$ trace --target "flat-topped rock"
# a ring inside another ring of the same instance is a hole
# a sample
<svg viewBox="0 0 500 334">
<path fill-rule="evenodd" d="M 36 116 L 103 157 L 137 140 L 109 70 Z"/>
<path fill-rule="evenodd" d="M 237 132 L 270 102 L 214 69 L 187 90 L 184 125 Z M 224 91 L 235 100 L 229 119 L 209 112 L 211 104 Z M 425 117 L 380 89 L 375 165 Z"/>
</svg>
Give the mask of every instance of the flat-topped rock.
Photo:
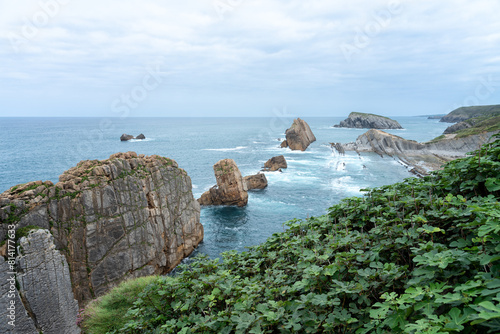
<svg viewBox="0 0 500 334">
<path fill-rule="evenodd" d="M 277 171 L 283 168 L 287 168 L 287 163 L 285 157 L 282 155 L 278 156 L 273 157 L 267 161 L 264 165 L 263 170 L 266 171 Z"/>
<path fill-rule="evenodd" d="M 258 173 L 258 174 L 247 176 L 243 179 L 246 186 L 247 190 L 264 189 L 268 186 L 268 182 L 266 176 L 262 173 Z"/>
<path fill-rule="evenodd" d="M 356 112 L 352 112 L 345 120 L 341 121 L 339 125 L 334 125 L 334 127 L 343 128 L 356 128 L 379 129 L 403 129 L 401 125 L 396 121 L 386 117 L 378 115 L 372 114 L 362 113 Z"/>
<path fill-rule="evenodd" d="M 241 174 L 234 160 L 230 159 L 225 159 L 217 162 L 213 167 L 217 185 L 213 187 L 209 190 L 202 194 L 198 201 L 200 205 L 208 206 L 213 205 L 233 205 L 241 207 L 246 206 L 248 201 L 248 194 L 246 186 Z"/>
<path fill-rule="evenodd" d="M 292 150 L 296 150 L 305 151 L 310 144 L 317 140 L 310 128 L 308 124 L 303 120 L 297 117 L 294 121 L 291 127 L 286 130 L 286 140 L 282 142 L 281 147 L 283 148 L 288 147 Z"/>
</svg>

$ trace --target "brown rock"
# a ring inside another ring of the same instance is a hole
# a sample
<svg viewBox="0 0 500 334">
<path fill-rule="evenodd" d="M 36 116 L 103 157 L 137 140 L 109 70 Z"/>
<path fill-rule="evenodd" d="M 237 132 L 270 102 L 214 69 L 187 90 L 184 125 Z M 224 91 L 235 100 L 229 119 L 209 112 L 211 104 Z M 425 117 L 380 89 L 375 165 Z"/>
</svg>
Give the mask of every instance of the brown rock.
<svg viewBox="0 0 500 334">
<path fill-rule="evenodd" d="M 134 137 L 134 136 L 126 134 L 122 134 L 120 138 L 121 141 L 127 141 L 135 138 Z"/>
<path fill-rule="evenodd" d="M 267 187 L 268 185 L 267 179 L 264 173 L 259 173 L 254 175 L 244 177 L 244 181 L 247 189 L 250 190 L 259 189 L 263 189 Z"/>
<path fill-rule="evenodd" d="M 292 125 L 286 132 L 286 143 L 288 147 L 292 150 L 298 150 L 305 151 L 310 144 L 316 140 L 316 138 L 312 132 L 309 126 L 306 122 L 299 118 L 294 120 Z M 283 142 L 282 145 L 283 148 Z"/>
<path fill-rule="evenodd" d="M 202 195 L 198 201 L 201 205 L 235 205 L 241 207 L 246 206 L 248 201 L 248 194 L 240 172 L 234 160 L 230 159 L 224 159 L 216 163 L 213 167 L 217 183 L 217 185 L 213 187 Z"/>
<path fill-rule="evenodd" d="M 264 170 L 269 171 L 276 171 L 282 168 L 287 168 L 287 163 L 285 157 L 282 155 L 271 158 L 264 165 Z"/>
</svg>

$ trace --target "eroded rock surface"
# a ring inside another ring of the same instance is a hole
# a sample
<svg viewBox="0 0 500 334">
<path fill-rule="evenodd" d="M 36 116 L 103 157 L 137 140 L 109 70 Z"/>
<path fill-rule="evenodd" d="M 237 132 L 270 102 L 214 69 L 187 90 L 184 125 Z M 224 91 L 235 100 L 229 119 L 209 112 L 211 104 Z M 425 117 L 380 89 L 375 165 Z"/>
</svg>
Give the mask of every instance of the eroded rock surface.
<svg viewBox="0 0 500 334">
<path fill-rule="evenodd" d="M 57 184 L 39 181 L 13 187 L 0 195 L 0 239 L 5 240 L 8 223 L 16 224 L 16 229 L 31 225 L 50 230 L 55 239 L 55 245 L 65 256 L 69 264 L 74 296 L 81 306 L 87 301 L 106 292 L 124 279 L 154 274 L 164 274 L 170 271 L 184 258 L 189 255 L 203 238 L 203 228 L 200 222 L 200 208 L 198 202 L 193 198 L 191 180 L 185 171 L 179 168 L 176 162 L 165 157 L 138 155 L 134 152 L 113 154 L 108 160 L 83 161 L 61 175 Z"/>
<path fill-rule="evenodd" d="M 61 333 L 74 334 L 80 333 L 80 328 L 76 325 L 78 309 L 78 303 L 74 298 L 72 290 L 70 273 L 68 264 L 64 255 L 56 249 L 53 237 L 47 229 L 32 230 L 27 237 L 22 237 L 19 243 L 22 254 L 18 256 L 17 279 L 27 307 L 36 317 L 36 327 L 45 334 L 57 334 Z"/>
<path fill-rule="evenodd" d="M 345 120 L 341 121 L 339 125 L 334 125 L 334 127 L 347 128 L 356 128 L 379 129 L 403 129 L 401 125 L 396 121 L 386 117 L 378 115 L 363 113 L 356 112 L 352 112 Z"/>
<path fill-rule="evenodd" d="M 305 151 L 310 144 L 316 140 L 316 138 L 311 130 L 309 126 L 304 120 L 298 118 L 294 120 L 294 121 L 291 127 L 286 130 L 286 140 L 282 142 L 281 147 L 283 148 L 288 147 L 292 150 L 296 150 Z"/>
<path fill-rule="evenodd" d="M 276 171 L 282 168 L 287 168 L 287 163 L 285 157 L 282 155 L 271 158 L 264 165 L 264 166 L 263 170 L 268 171 Z"/>
<path fill-rule="evenodd" d="M 246 186 L 247 190 L 264 189 L 268 186 L 268 182 L 266 176 L 262 173 L 258 173 L 258 174 L 247 176 L 243 179 Z"/>
<path fill-rule="evenodd" d="M 216 179 L 217 185 L 213 187 L 204 193 L 202 195 L 197 201 L 202 205 L 208 206 L 213 205 L 235 205 L 241 207 L 246 206 L 248 201 L 248 193 L 240 171 L 233 159 L 225 159 L 217 162 L 213 167 Z"/>
</svg>

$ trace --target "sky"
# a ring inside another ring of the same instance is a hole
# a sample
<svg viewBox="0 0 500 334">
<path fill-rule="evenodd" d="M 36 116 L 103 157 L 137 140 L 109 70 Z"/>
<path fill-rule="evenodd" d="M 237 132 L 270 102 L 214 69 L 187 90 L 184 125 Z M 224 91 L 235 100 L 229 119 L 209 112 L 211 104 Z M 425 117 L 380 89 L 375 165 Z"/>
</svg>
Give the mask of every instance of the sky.
<svg viewBox="0 0 500 334">
<path fill-rule="evenodd" d="M 273 117 L 277 113 L 300 116 L 342 117 L 353 111 L 393 116 L 406 116 L 447 113 L 460 106 L 500 104 L 500 0 L 306 0 L 140 0 L 77 1 L 73 0 L 0 0 L 0 117 L 26 116 L 49 117 L 203 117 L 252 116 Z"/>
</svg>

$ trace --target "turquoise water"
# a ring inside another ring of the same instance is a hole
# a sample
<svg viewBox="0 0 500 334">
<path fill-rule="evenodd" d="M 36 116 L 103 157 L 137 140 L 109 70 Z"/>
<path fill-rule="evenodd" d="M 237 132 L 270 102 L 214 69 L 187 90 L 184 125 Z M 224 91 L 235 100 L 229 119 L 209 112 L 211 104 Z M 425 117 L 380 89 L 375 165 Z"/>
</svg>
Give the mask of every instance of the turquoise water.
<svg viewBox="0 0 500 334">
<path fill-rule="evenodd" d="M 282 173 L 276 172 L 265 173 L 270 184 L 267 189 L 250 193 L 248 206 L 244 208 L 228 207 L 202 208 L 201 221 L 205 228 L 205 240 L 197 250 L 216 258 L 221 252 L 234 249 L 239 251 L 262 242 L 272 234 L 283 230 L 283 222 L 295 218 L 303 218 L 324 214 L 327 208 L 348 196 L 360 196 L 360 189 L 393 183 L 412 176 L 407 169 L 392 158 L 382 158 L 375 154 L 362 154 L 360 158 L 356 153 L 348 152 L 344 157 L 332 152 L 328 142 L 351 142 L 367 130 L 332 128 L 344 118 L 305 118 L 318 140 L 304 152 L 295 152 L 279 148 L 280 140 L 294 119 L 277 118 L 139 118 L 117 119 L 79 118 L 0 118 L 0 192 L 20 183 L 36 180 L 49 180 L 56 182 L 63 171 L 86 159 L 105 159 L 115 152 L 135 151 L 139 154 L 158 154 L 176 160 L 181 168 L 186 169 L 192 180 L 194 197 L 198 197 L 215 183 L 212 166 L 220 159 L 230 158 L 235 160 L 243 175 L 256 174 L 266 161 L 273 156 L 284 154 L 290 167 Z M 424 141 L 440 136 L 448 124 L 420 117 L 395 117 L 405 129 L 387 131 L 405 138 Z M 137 135 L 143 132 L 148 139 L 142 141 L 120 142 L 119 138 L 122 133 Z"/>
</svg>

